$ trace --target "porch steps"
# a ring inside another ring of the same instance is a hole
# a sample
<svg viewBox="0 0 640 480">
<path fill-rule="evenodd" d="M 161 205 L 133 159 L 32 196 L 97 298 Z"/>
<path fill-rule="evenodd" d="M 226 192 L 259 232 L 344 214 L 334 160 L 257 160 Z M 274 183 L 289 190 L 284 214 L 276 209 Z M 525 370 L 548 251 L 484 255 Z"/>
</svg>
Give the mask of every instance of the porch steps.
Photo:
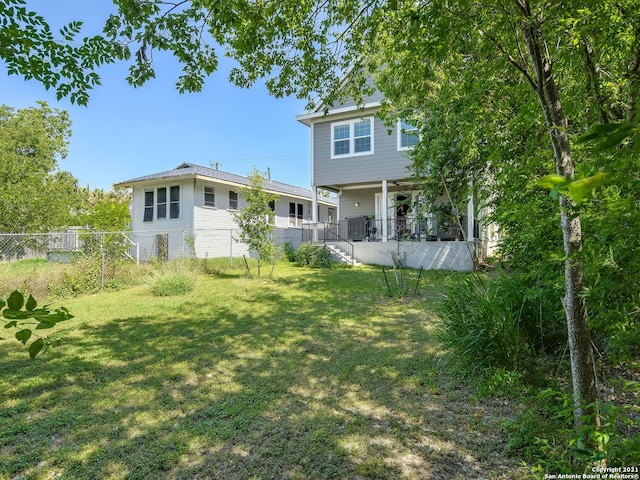
<svg viewBox="0 0 640 480">
<path fill-rule="evenodd" d="M 331 252 L 332 257 L 336 260 L 341 263 L 346 263 L 353 266 L 357 266 L 362 265 L 356 259 L 352 257 L 341 249 L 335 245 L 327 243 L 326 246 Z"/>
</svg>

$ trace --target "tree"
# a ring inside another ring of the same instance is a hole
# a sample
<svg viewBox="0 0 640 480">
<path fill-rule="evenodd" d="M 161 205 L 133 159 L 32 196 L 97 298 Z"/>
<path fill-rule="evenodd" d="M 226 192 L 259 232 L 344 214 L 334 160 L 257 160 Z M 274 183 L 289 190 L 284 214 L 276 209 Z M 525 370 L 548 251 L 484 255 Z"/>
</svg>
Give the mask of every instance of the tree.
<svg viewBox="0 0 640 480">
<path fill-rule="evenodd" d="M 73 222 L 73 215 L 79 210 L 81 202 L 76 179 L 68 172 L 58 171 L 57 160 L 66 156 L 71 123 L 67 112 L 52 109 L 41 101 L 38 108 L 29 108 L 17 110 L 6 106 L 0 106 L 0 185 L 0 233 L 19 233 L 44 232 L 67 226 Z"/>
<path fill-rule="evenodd" d="M 277 201 L 278 196 L 266 192 L 263 187 L 265 176 L 254 167 L 249 177 L 249 187 L 242 190 L 246 197 L 248 205 L 237 212 L 232 213 L 240 231 L 237 239 L 246 244 L 257 253 L 258 267 L 258 278 L 261 274 L 261 266 L 263 262 L 273 260 L 275 255 L 275 248 L 273 236 L 273 221 L 275 213 L 268 204 Z"/>
<path fill-rule="evenodd" d="M 123 189 L 111 191 L 107 192 L 101 189 L 97 189 L 91 190 L 87 189 L 83 192 L 86 196 L 85 204 L 80 215 L 79 214 L 77 224 L 85 226 L 92 230 L 101 232 L 120 231 L 127 230 L 130 226 L 131 218 L 129 206 L 131 201 L 131 193 Z"/>
</svg>

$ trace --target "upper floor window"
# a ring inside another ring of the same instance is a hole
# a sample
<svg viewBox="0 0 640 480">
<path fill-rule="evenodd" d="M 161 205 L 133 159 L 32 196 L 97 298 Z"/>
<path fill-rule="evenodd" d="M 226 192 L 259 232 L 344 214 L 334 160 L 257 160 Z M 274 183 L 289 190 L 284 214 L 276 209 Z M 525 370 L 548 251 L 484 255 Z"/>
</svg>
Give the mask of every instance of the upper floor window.
<svg viewBox="0 0 640 480">
<path fill-rule="evenodd" d="M 149 222 L 154 220 L 163 220 L 168 218 L 172 219 L 176 219 L 180 218 L 180 186 L 172 186 L 170 187 L 159 187 L 154 190 L 148 190 L 144 192 L 144 211 L 143 222 Z"/>
<path fill-rule="evenodd" d="M 157 200 L 156 204 L 157 208 L 157 219 L 166 219 L 167 213 L 167 187 L 157 188 Z"/>
<path fill-rule="evenodd" d="M 334 158 L 345 156 L 352 156 L 372 154 L 374 149 L 373 146 L 373 116 L 361 119 L 356 119 L 333 123 L 331 124 L 332 140 L 332 146 L 331 157 Z"/>
<path fill-rule="evenodd" d="M 204 189 L 204 205 L 207 206 L 211 207 L 215 207 L 215 188 L 211 186 L 205 186 Z"/>
<path fill-rule="evenodd" d="M 408 150 L 418 144 L 419 138 L 418 129 L 410 124 L 402 120 L 398 120 L 398 150 Z"/>
<path fill-rule="evenodd" d="M 238 208 L 238 196 L 237 192 L 233 191 L 229 191 L 229 209 L 237 210 Z"/>
<path fill-rule="evenodd" d="M 169 210 L 169 215 L 171 219 L 176 219 L 180 217 L 180 186 L 170 186 Z"/>
<path fill-rule="evenodd" d="M 154 204 L 155 192 L 152 190 L 144 192 L 144 211 L 143 222 L 150 222 L 154 220 Z"/>
</svg>

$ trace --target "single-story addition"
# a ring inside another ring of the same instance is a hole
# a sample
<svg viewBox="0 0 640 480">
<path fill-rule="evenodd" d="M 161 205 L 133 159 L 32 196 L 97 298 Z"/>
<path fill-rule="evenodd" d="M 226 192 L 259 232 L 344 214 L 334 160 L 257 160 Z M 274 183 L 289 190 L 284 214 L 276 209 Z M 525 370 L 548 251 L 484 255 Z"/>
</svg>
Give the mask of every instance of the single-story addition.
<svg viewBox="0 0 640 480">
<path fill-rule="evenodd" d="M 132 218 L 132 240 L 140 244 L 140 259 L 161 258 L 170 259 L 179 257 L 194 256 L 199 258 L 236 257 L 250 254 L 246 245 L 236 241 L 238 227 L 232 214 L 247 205 L 242 189 L 250 186 L 249 178 L 211 168 L 189 163 L 183 163 L 171 170 L 148 175 L 117 183 L 114 188 L 128 188 L 132 190 L 131 214 Z M 277 245 L 289 242 L 297 247 L 302 241 L 302 228 L 313 216 L 331 224 L 337 220 L 337 201 L 330 197 L 321 197 L 316 201 L 317 211 L 314 216 L 311 210 L 314 197 L 309 189 L 265 179 L 263 187 L 266 192 L 278 195 L 278 200 L 270 205 L 274 212 L 274 238 Z"/>
</svg>

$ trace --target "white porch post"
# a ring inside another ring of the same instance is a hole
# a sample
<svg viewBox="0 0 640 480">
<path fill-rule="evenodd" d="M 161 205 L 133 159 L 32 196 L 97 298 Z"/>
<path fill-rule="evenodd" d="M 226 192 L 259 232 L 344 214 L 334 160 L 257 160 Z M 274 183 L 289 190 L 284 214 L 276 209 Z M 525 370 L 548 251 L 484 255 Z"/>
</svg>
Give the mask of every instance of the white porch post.
<svg viewBox="0 0 640 480">
<path fill-rule="evenodd" d="M 388 242 L 388 217 L 388 185 L 387 180 L 382 180 L 382 192 L 381 207 L 382 237 L 382 242 Z"/>
<path fill-rule="evenodd" d="M 467 233 L 464 240 L 470 241 L 474 241 L 474 207 L 473 194 L 470 194 L 469 199 L 467 205 Z"/>
<path fill-rule="evenodd" d="M 313 233 L 312 242 L 318 242 L 318 190 L 315 185 L 312 188 L 312 213 L 311 218 L 312 216 Z"/>
</svg>

